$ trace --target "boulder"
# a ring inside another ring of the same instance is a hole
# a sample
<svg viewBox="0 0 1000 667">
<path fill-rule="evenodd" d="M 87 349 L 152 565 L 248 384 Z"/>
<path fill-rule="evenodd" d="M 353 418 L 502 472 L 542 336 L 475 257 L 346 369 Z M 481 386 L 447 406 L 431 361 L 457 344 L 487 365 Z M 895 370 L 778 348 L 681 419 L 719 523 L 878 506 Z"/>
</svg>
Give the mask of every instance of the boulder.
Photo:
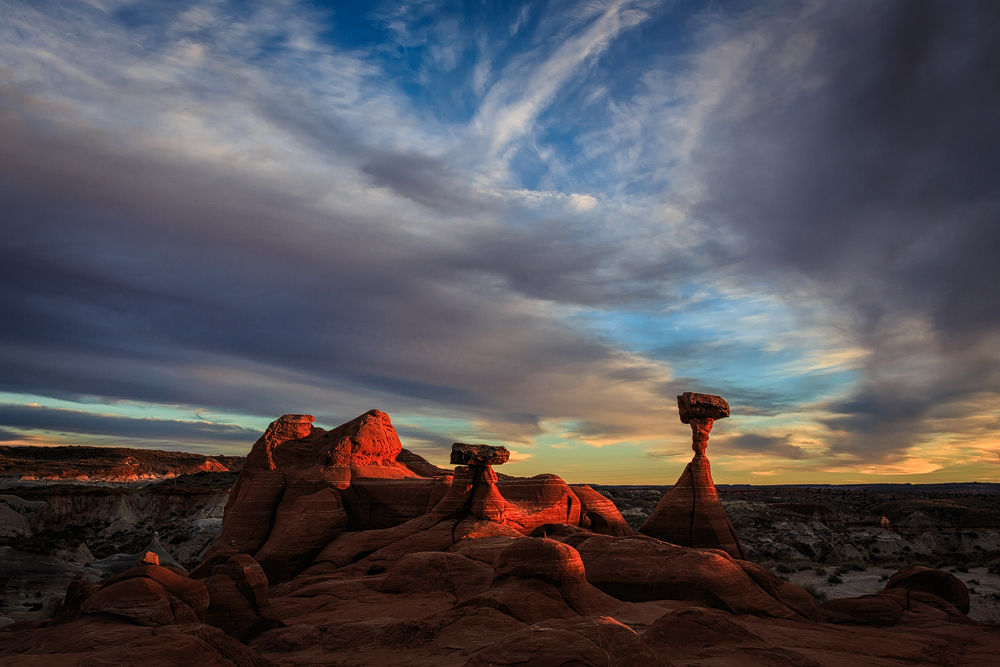
<svg viewBox="0 0 1000 667">
<path fill-rule="evenodd" d="M 581 518 L 580 525 L 587 528 L 595 533 L 610 535 L 618 537 L 632 535 L 633 531 L 622 516 L 613 502 L 587 485 L 571 485 L 570 489 L 581 503 Z"/>
<path fill-rule="evenodd" d="M 952 574 L 943 570 L 919 566 L 911 566 L 898 571 L 887 581 L 884 590 L 888 591 L 892 589 L 898 588 L 929 593 L 947 601 L 964 614 L 968 614 L 970 609 L 970 598 L 968 590 L 963 582 Z"/>
<path fill-rule="evenodd" d="M 153 564 L 137 566 L 127 571 L 104 580 L 99 586 L 78 580 L 70 585 L 60 610 L 49 624 L 57 625 L 71 622 L 83 615 L 107 615 L 140 625 L 151 626 L 204 622 L 209 602 L 208 592 L 204 584 L 186 577 L 168 568 Z"/>
<path fill-rule="evenodd" d="M 509 460 L 510 453 L 505 447 L 479 444 L 453 443 L 450 462 L 457 465 L 478 466 L 488 466 L 504 464 Z"/>
<path fill-rule="evenodd" d="M 692 419 L 722 419 L 730 416 L 730 406 L 721 396 L 691 392 L 685 392 L 677 396 L 678 409 L 681 422 L 688 425 Z"/>
<path fill-rule="evenodd" d="M 211 600 L 204 619 L 207 623 L 221 629 L 229 635 L 244 643 L 258 634 L 282 624 L 271 617 L 267 594 L 268 581 L 263 571 L 253 558 L 245 554 L 238 554 L 229 558 L 224 565 L 216 566 L 215 573 L 205 582 Z"/>
<path fill-rule="evenodd" d="M 501 579 L 510 577 L 533 578 L 543 580 L 557 586 L 572 583 L 586 582 L 584 565 L 577 550 L 565 544 L 546 538 L 525 537 L 517 540 L 507 546 L 498 556 L 495 563 L 496 576 Z"/>
<path fill-rule="evenodd" d="M 898 587 L 874 594 L 850 598 L 841 598 L 827 601 L 819 608 L 828 623 L 887 627 L 911 625 L 920 626 L 936 626 L 946 623 L 975 624 L 965 614 L 943 599 L 927 592 Z"/>
<path fill-rule="evenodd" d="M 514 528 L 527 535 L 539 526 L 550 523 L 566 523 L 580 526 L 582 513 L 582 503 L 566 483 L 558 475 L 542 474 L 529 478 L 509 478 L 497 481 L 496 486 L 503 499 L 513 506 L 513 511 L 508 511 L 505 521 Z"/>
<path fill-rule="evenodd" d="M 751 578 L 740 564 L 723 551 L 680 547 L 642 536 L 616 538 L 608 536 L 593 536 L 578 543 L 577 549 L 585 566 L 587 581 L 602 591 L 620 600 L 638 602 L 653 600 L 676 600 L 696 602 L 736 614 L 752 614 L 801 621 L 810 620 L 810 614 L 796 609 L 801 605 L 798 597 L 789 604 L 770 595 Z"/>
<path fill-rule="evenodd" d="M 513 541 L 500 552 L 494 564 L 495 576 L 490 590 L 469 601 L 469 605 L 489 606 L 526 623 L 533 623 L 552 618 L 570 618 L 581 615 L 590 615 L 606 613 L 619 606 L 620 602 L 601 592 L 587 582 L 582 560 L 575 549 L 552 539 L 525 537 Z"/>
<path fill-rule="evenodd" d="M 136 563 L 137 566 L 148 565 L 160 565 L 159 555 L 152 551 L 145 551 L 139 558 Z"/>
<path fill-rule="evenodd" d="M 642 641 L 633 630 L 609 617 L 579 617 L 570 619 L 548 620 L 515 632 L 483 649 L 465 663 L 464 667 L 556 667 L 571 666 L 578 667 L 666 667 L 672 664 Z"/>
<path fill-rule="evenodd" d="M 167 593 L 163 586 L 154 580 L 143 577 L 137 577 L 104 585 L 84 602 L 80 608 L 81 614 L 105 614 L 129 621 L 138 625 L 157 626 L 173 624 L 175 619 Z"/>
</svg>

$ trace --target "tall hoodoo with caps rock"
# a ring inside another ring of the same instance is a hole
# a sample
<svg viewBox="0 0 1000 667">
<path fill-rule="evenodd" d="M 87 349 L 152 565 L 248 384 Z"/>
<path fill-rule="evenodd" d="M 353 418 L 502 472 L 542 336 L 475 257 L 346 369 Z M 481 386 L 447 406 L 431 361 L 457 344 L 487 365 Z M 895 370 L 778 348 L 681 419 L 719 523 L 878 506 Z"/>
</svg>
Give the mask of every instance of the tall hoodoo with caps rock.
<svg viewBox="0 0 1000 667">
<path fill-rule="evenodd" d="M 692 431 L 692 445 L 695 455 L 672 488 L 663 496 L 652 514 L 640 528 L 640 532 L 664 541 L 683 546 L 721 549 L 738 559 L 746 559 L 746 553 L 733 526 L 724 511 L 711 475 L 709 460 L 705 453 L 714 421 L 730 416 L 729 404 L 719 396 L 686 392 L 677 397 L 681 423 L 690 424 Z"/>
</svg>

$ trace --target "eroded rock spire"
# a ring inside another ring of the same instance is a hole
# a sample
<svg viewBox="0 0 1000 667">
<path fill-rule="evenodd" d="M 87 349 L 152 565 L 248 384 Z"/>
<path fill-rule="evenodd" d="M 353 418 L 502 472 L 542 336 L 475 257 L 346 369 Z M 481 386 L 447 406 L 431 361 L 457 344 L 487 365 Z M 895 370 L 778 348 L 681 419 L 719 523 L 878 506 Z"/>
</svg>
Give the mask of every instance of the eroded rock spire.
<svg viewBox="0 0 1000 667">
<path fill-rule="evenodd" d="M 735 530 L 724 511 L 711 475 L 710 465 L 706 452 L 710 432 L 715 420 L 729 417 L 729 404 L 719 396 L 686 392 L 677 397 L 681 423 L 690 424 L 692 431 L 692 445 L 695 455 L 673 487 L 663 496 L 652 514 L 640 528 L 641 532 L 661 540 L 682 546 L 715 548 L 724 550 L 735 558 L 746 559 L 746 554 Z"/>
</svg>

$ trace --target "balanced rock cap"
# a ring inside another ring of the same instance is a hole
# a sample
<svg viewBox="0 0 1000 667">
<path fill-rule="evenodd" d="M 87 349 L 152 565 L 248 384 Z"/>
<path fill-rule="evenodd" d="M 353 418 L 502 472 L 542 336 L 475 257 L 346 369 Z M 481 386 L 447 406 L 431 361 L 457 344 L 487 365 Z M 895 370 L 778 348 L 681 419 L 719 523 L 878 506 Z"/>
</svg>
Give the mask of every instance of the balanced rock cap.
<svg viewBox="0 0 1000 667">
<path fill-rule="evenodd" d="M 705 418 L 720 419 L 729 417 L 731 411 L 728 404 L 721 396 L 689 392 L 683 392 L 677 399 L 681 423 L 688 424 L 692 418 Z"/>
<path fill-rule="evenodd" d="M 510 453 L 504 446 L 494 446 L 486 444 L 453 443 L 450 462 L 459 465 L 499 465 L 505 463 L 509 460 Z"/>
</svg>

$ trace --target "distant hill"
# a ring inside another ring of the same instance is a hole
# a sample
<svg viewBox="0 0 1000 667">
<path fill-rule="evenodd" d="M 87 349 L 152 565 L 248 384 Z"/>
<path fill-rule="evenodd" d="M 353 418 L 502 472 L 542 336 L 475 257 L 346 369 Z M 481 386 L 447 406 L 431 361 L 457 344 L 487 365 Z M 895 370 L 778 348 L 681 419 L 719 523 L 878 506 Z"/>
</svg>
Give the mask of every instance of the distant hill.
<svg viewBox="0 0 1000 667">
<path fill-rule="evenodd" d="M 0 446 L 0 485 L 6 486 L 37 483 L 110 483 L 114 484 L 151 482 L 199 472 L 227 472 L 241 470 L 246 457 L 230 456 L 210 456 L 191 453 L 130 448 L 79 446 L 46 447 L 42 446 Z"/>
</svg>

